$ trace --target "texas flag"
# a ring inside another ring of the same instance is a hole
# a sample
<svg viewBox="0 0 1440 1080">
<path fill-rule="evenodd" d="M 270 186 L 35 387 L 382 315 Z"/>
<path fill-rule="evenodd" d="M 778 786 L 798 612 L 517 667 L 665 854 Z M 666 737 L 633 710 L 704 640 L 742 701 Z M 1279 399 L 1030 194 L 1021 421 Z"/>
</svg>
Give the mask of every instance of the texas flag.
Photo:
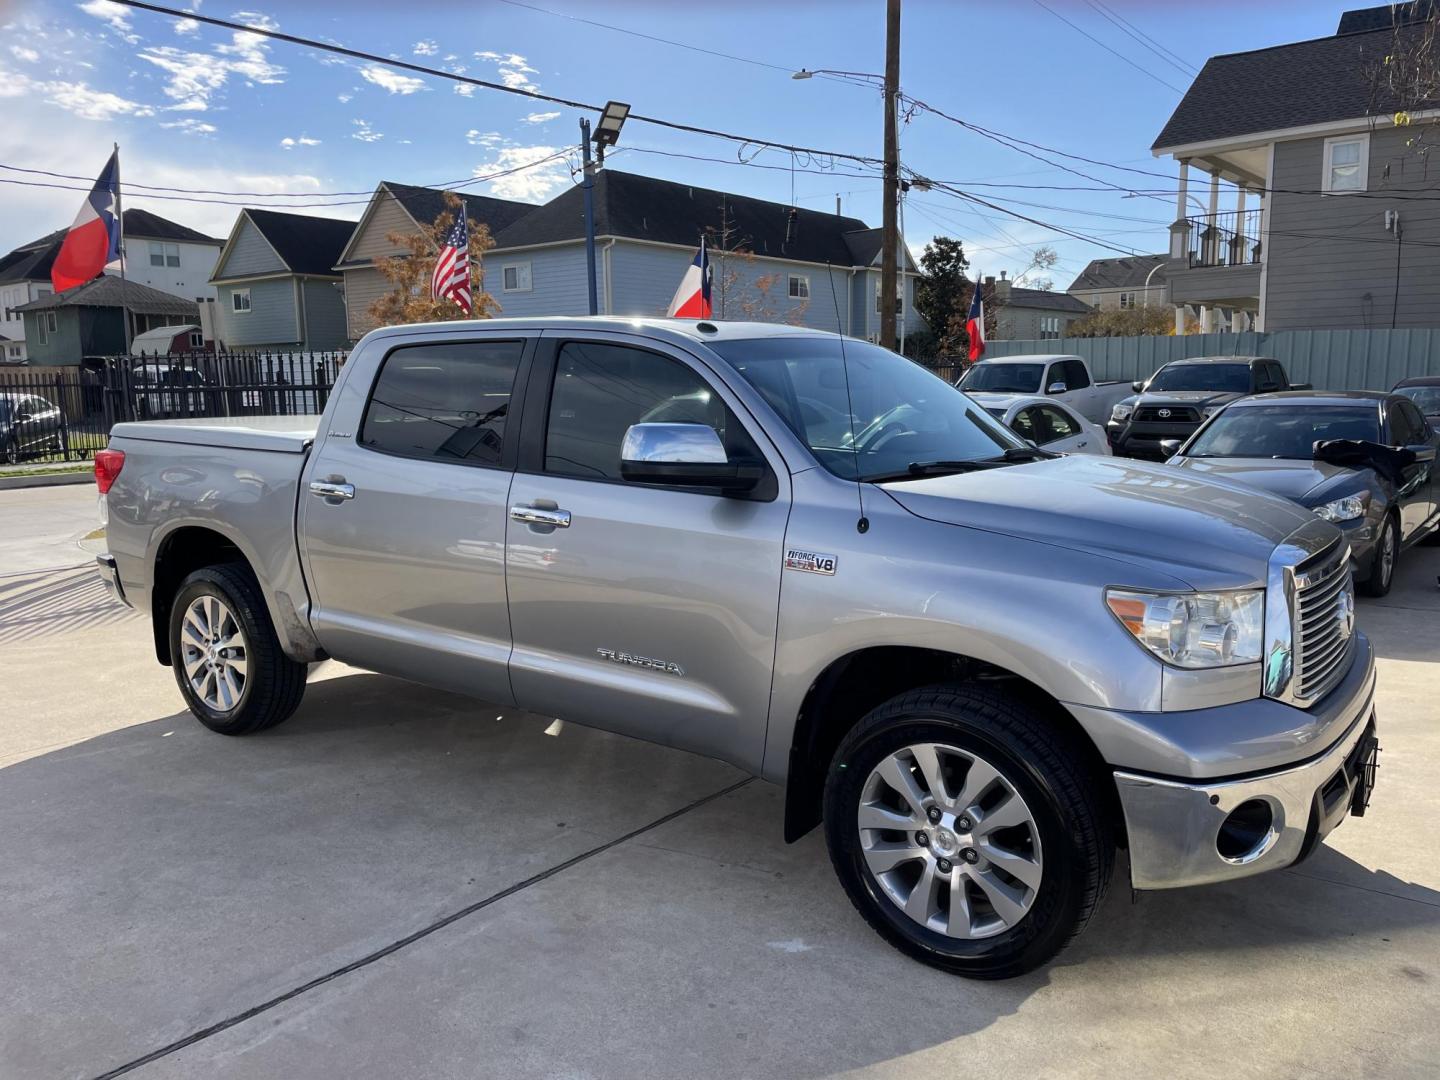
<svg viewBox="0 0 1440 1080">
<path fill-rule="evenodd" d="M 977 273 L 974 291 L 967 318 L 966 329 L 969 340 L 969 350 L 968 357 L 971 362 L 979 361 L 983 357 L 985 349 L 984 326 L 984 308 L 981 281 Z"/>
<path fill-rule="evenodd" d="M 119 193 L 118 149 L 109 160 L 67 234 L 52 266 L 51 277 L 55 291 L 60 292 L 88 282 L 100 275 L 108 264 L 120 257 L 120 231 L 115 209 Z"/>
<path fill-rule="evenodd" d="M 666 313 L 671 317 L 705 319 L 712 317 L 711 286 L 711 275 L 705 243 L 703 237 L 696 258 L 687 269 Z"/>
</svg>

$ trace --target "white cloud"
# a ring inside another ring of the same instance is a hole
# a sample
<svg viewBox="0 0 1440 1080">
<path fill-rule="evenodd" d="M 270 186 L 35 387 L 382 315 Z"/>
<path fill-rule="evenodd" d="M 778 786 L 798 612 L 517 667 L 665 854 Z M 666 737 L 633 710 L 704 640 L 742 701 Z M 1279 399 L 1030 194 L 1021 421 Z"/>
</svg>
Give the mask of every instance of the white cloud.
<svg viewBox="0 0 1440 1080">
<path fill-rule="evenodd" d="M 367 81 L 379 86 L 392 94 L 410 95 L 424 88 L 424 83 L 421 79 L 400 74 L 378 64 L 372 64 L 359 69 L 360 73 Z"/>
<path fill-rule="evenodd" d="M 36 50 L 26 47 L 18 45 L 12 45 L 10 49 L 11 53 L 18 59 L 26 62 L 33 63 L 39 60 L 39 54 Z"/>
<path fill-rule="evenodd" d="M 337 94 L 337 100 L 341 103 L 347 103 L 352 100 L 354 94 L 346 93 Z"/>
<path fill-rule="evenodd" d="M 470 129 L 466 134 L 466 138 L 470 145 L 481 146 L 488 148 L 495 148 L 504 144 L 507 140 L 498 132 L 482 132 L 477 129 Z"/>
<path fill-rule="evenodd" d="M 155 114 L 154 108 L 121 97 L 112 93 L 89 88 L 85 83 L 52 82 L 37 85 L 49 94 L 45 100 L 84 119 L 102 121 L 109 121 L 121 116 L 149 117 Z"/>
<path fill-rule="evenodd" d="M 526 57 L 517 53 L 503 54 L 488 50 L 473 53 L 475 59 L 495 64 L 501 81 L 510 88 L 533 91 L 539 88 L 530 80 L 529 76 L 537 74 L 537 70 L 529 65 Z"/>
<path fill-rule="evenodd" d="M 213 125 L 191 117 L 187 117 L 182 119 L 159 123 L 160 128 L 179 130 L 182 134 L 198 135 L 207 135 L 215 133 L 218 129 Z"/>
<path fill-rule="evenodd" d="M 250 84 L 276 85 L 284 82 L 285 69 L 271 62 L 265 37 L 248 31 L 235 31 L 228 43 L 217 44 L 211 52 L 191 51 L 174 46 L 154 45 L 143 48 L 138 54 L 139 58 L 167 73 L 170 77 L 163 91 L 175 103 L 168 108 L 202 112 L 209 107 L 211 100 L 233 76 Z M 244 12 L 235 16 L 251 25 L 274 26 L 265 16 Z"/>
<path fill-rule="evenodd" d="M 570 181 L 568 166 L 564 159 L 555 157 L 561 148 L 541 145 L 525 146 L 511 144 L 498 148 L 493 157 L 475 166 L 471 175 L 481 176 L 511 169 L 521 170 L 492 180 L 489 185 L 490 193 L 498 197 L 533 202 L 545 202 L 556 189 Z"/>
<path fill-rule="evenodd" d="M 375 142 L 384 138 L 383 134 L 373 130 L 369 122 L 362 119 L 355 119 L 351 122 L 358 129 L 350 134 L 353 139 L 364 142 Z"/>
<path fill-rule="evenodd" d="M 77 6 L 81 11 L 104 22 L 119 36 L 128 43 L 135 44 L 139 42 L 139 36 L 134 33 L 130 21 L 130 9 L 110 0 L 87 0 Z"/>
<path fill-rule="evenodd" d="M 413 52 L 415 55 L 426 56 L 435 55 L 438 51 L 438 44 L 432 40 L 423 40 L 413 44 Z"/>
<path fill-rule="evenodd" d="M 320 145 L 321 140 L 302 135 L 299 137 L 285 137 L 280 140 L 280 144 L 283 149 L 288 150 L 292 149 L 297 146 L 313 146 Z"/>
<path fill-rule="evenodd" d="M 197 33 L 200 25 L 197 20 L 190 18 L 185 18 L 177 21 L 173 26 L 174 32 L 178 35 L 191 35 Z"/>
<path fill-rule="evenodd" d="M 467 98 L 472 96 L 477 88 L 474 85 L 468 84 L 457 83 L 453 85 L 454 93 Z"/>
<path fill-rule="evenodd" d="M 559 111 L 553 111 L 549 112 L 533 112 L 520 119 L 522 123 L 531 124 L 540 124 L 547 123 L 562 116 Z"/>
</svg>

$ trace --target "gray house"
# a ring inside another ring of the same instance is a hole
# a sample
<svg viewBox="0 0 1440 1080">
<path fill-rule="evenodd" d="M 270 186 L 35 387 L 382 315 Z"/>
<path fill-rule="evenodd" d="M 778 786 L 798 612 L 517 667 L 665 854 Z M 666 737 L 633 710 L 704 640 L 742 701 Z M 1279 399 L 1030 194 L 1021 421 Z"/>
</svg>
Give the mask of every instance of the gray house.
<svg viewBox="0 0 1440 1080">
<path fill-rule="evenodd" d="M 1425 48 L 1427 3 L 1346 11 L 1333 36 L 1209 59 L 1153 145 L 1153 152 L 1179 164 L 1178 202 L 1166 269 L 1179 333 L 1188 313 L 1199 319 L 1202 330 L 1440 328 L 1440 204 L 1432 199 L 1436 180 L 1426 129 L 1435 117 L 1404 111 L 1428 106 L 1394 96 L 1381 75 L 1389 59 Z M 1233 205 L 1221 208 L 1221 182 L 1233 191 Z"/>
<path fill-rule="evenodd" d="M 1074 295 L 1046 290 L 1015 287 L 1002 271 L 1000 279 L 987 276 L 984 281 L 984 292 L 989 336 L 996 340 L 1019 340 L 1052 339 L 1065 336 L 1070 325 L 1090 315 L 1093 309 Z"/>
<path fill-rule="evenodd" d="M 1073 281 L 1066 291 L 1095 310 L 1111 311 L 1163 306 L 1168 303 L 1167 254 L 1093 259 Z"/>
<path fill-rule="evenodd" d="M 217 343 L 222 349 L 239 350 L 277 349 L 326 350 L 343 348 L 347 341 L 342 276 L 332 268 L 355 227 L 351 221 L 247 208 L 240 212 L 210 279 L 217 292 Z"/>
</svg>

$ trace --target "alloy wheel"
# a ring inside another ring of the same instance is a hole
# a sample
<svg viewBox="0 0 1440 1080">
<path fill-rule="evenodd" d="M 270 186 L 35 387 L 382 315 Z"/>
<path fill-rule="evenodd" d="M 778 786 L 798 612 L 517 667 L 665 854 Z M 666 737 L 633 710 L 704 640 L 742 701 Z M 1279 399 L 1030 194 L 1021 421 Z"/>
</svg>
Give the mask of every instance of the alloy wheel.
<svg viewBox="0 0 1440 1080">
<path fill-rule="evenodd" d="M 230 712 L 240 703 L 248 677 L 248 649 L 240 624 L 223 600 L 215 595 L 201 595 L 191 602 L 185 613 L 181 628 L 182 665 L 191 690 L 209 708 L 219 713 Z"/>
</svg>

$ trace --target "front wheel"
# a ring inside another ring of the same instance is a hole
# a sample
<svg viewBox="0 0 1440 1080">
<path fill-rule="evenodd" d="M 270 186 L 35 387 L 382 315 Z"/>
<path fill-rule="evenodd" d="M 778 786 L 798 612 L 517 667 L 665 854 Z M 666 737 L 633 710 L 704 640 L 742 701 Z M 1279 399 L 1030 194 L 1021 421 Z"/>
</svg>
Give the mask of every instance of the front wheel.
<svg viewBox="0 0 1440 1080">
<path fill-rule="evenodd" d="M 1372 597 L 1382 597 L 1388 594 L 1392 585 L 1400 547 L 1399 532 L 1395 517 L 1388 514 L 1381 527 L 1381 531 L 1376 541 L 1371 569 L 1367 579 L 1360 588 L 1365 595 Z"/>
<path fill-rule="evenodd" d="M 296 710 L 303 695 L 308 667 L 285 656 L 252 573 L 246 567 L 229 564 L 203 568 L 187 576 L 176 593 L 170 615 L 170 656 L 176 679 L 191 711 L 207 728 L 225 735 L 247 735 L 280 724 Z"/>
<path fill-rule="evenodd" d="M 966 685 L 943 685 L 903 694 L 871 712 L 843 740 L 831 764 L 824 793 L 824 819 L 831 860 L 853 904 L 879 934 L 902 951 L 926 963 L 969 978 L 996 979 L 1017 976 L 1045 964 L 1081 932 L 1104 894 L 1113 866 L 1114 843 L 1106 828 L 1097 782 L 1083 766 L 1087 753 L 1070 735 L 1005 694 Z"/>
<path fill-rule="evenodd" d="M 4 459 L 7 464 L 18 464 L 21 456 L 18 441 L 13 437 L 5 443 L 4 452 Z"/>
</svg>

